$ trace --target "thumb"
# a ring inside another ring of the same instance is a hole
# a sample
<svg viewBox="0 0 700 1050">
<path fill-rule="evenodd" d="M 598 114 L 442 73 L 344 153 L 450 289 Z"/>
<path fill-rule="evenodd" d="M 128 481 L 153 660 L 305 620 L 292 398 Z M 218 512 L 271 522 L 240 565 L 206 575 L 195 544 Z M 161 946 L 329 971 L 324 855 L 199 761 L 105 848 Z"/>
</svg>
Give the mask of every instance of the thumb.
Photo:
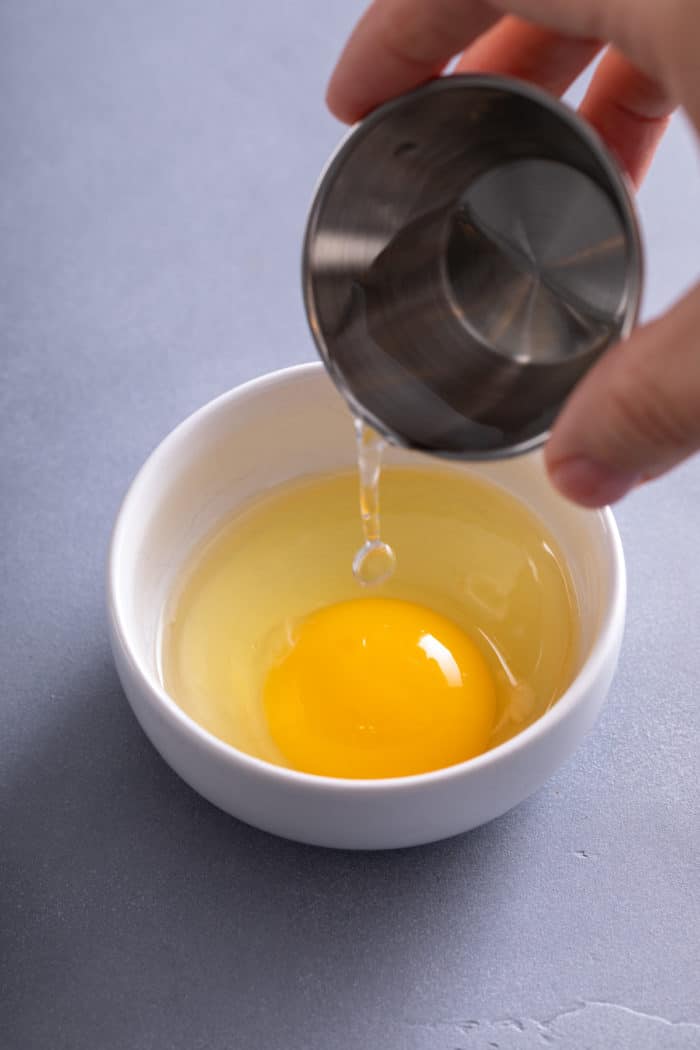
<svg viewBox="0 0 700 1050">
<path fill-rule="evenodd" d="M 700 284 L 659 320 L 636 330 L 631 337 L 608 352 L 581 382 L 567 402 L 554 427 L 544 454 L 552 482 L 568 498 L 587 507 L 596 507 L 615 502 L 638 483 L 660 475 L 700 448 Z"/>
</svg>

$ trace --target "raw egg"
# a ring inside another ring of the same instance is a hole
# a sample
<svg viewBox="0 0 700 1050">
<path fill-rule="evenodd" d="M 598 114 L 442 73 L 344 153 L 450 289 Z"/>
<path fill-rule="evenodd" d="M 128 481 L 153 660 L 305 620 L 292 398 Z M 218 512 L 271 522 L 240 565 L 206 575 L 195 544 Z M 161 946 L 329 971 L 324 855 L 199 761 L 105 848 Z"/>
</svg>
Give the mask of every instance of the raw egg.
<svg viewBox="0 0 700 1050">
<path fill-rule="evenodd" d="M 496 718 L 497 700 L 493 677 L 479 649 L 466 633 L 452 621 L 422 605 L 398 599 L 358 598 L 325 606 L 299 622 L 290 634 L 288 646 L 269 670 L 263 689 L 264 706 L 271 737 L 284 758 L 294 769 L 326 776 L 354 778 L 381 778 L 422 773 L 462 762 L 487 749 Z"/>
</svg>

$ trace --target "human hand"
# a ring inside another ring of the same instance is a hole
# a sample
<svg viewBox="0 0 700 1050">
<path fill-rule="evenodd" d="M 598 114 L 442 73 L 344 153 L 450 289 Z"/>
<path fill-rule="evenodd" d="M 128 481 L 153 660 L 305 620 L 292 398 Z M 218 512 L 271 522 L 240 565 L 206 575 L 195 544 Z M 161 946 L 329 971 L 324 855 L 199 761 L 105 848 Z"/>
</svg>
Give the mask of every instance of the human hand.
<svg viewBox="0 0 700 1050">
<path fill-rule="evenodd" d="M 353 122 L 382 102 L 438 75 L 455 55 L 460 55 L 454 71 L 498 73 L 522 78 L 561 95 L 602 49 L 606 49 L 579 110 L 614 152 L 636 185 L 640 183 L 675 106 L 684 106 L 697 132 L 700 128 L 700 12 L 691 0 L 544 0 L 375 0 L 355 29 L 334 72 L 328 91 L 328 106 L 342 121 Z M 638 328 L 626 342 L 611 349 L 575 389 L 557 420 L 546 449 L 546 461 L 553 483 L 572 500 L 593 508 L 617 500 L 639 482 L 660 475 L 700 448 L 700 346 L 695 346 L 700 330 L 700 285 L 696 287 L 659 320 Z"/>
</svg>

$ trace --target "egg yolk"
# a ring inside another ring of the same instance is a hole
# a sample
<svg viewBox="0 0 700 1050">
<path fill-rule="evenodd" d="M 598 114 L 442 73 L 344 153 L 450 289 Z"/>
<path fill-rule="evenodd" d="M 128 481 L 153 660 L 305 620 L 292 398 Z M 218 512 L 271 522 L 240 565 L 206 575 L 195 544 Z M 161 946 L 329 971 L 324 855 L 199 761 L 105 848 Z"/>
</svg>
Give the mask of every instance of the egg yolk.
<svg viewBox="0 0 700 1050">
<path fill-rule="evenodd" d="M 264 686 L 263 701 L 272 739 L 290 765 L 298 770 L 326 776 L 354 778 L 381 778 L 421 773 L 459 763 L 486 750 L 497 712 L 494 680 L 478 648 L 455 623 L 426 607 L 407 601 L 371 598 L 345 601 L 322 608 L 297 625 L 290 646 L 269 671 Z"/>
</svg>

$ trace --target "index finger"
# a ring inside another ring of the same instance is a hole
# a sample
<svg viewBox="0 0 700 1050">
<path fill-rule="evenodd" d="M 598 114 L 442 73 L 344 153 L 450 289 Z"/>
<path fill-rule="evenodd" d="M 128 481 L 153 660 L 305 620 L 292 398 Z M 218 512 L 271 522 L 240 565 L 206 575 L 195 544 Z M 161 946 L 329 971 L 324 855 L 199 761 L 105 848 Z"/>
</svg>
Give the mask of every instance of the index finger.
<svg viewBox="0 0 700 1050">
<path fill-rule="evenodd" d="M 450 59 L 497 21 L 501 16 L 482 0 L 377 0 L 367 10 L 352 34 L 335 69 L 327 93 L 327 105 L 339 119 L 352 123 L 380 103 L 431 79 L 441 72 Z"/>
</svg>

